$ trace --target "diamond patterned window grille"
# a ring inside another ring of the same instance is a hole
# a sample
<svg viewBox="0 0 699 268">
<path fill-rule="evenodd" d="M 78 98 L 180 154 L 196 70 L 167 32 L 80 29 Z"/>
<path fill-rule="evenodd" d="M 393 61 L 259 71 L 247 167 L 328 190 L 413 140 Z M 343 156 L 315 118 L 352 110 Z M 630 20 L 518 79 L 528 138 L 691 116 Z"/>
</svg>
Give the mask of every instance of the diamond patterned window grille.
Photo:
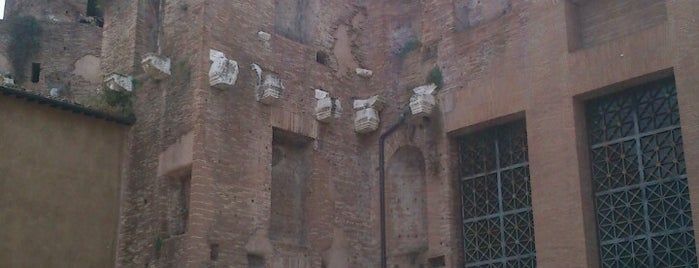
<svg viewBox="0 0 699 268">
<path fill-rule="evenodd" d="M 592 176 L 595 198 L 601 267 L 697 267 L 697 260 L 680 126 L 679 114 L 674 79 L 670 78 L 648 84 L 617 94 L 592 100 L 586 104 L 591 157 Z"/>
<path fill-rule="evenodd" d="M 464 267 L 536 267 L 536 262 L 531 204 L 526 132 L 525 121 L 521 120 L 460 138 L 459 143 L 463 227 Z"/>
</svg>

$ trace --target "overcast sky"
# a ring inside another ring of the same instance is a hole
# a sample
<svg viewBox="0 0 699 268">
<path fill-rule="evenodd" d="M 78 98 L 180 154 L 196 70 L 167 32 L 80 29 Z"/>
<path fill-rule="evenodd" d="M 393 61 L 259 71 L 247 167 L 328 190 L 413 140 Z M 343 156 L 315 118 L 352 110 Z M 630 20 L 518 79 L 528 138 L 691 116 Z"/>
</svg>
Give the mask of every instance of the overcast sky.
<svg viewBox="0 0 699 268">
<path fill-rule="evenodd" d="M 0 0 L 0 19 L 3 19 L 4 13 L 5 0 Z"/>
</svg>

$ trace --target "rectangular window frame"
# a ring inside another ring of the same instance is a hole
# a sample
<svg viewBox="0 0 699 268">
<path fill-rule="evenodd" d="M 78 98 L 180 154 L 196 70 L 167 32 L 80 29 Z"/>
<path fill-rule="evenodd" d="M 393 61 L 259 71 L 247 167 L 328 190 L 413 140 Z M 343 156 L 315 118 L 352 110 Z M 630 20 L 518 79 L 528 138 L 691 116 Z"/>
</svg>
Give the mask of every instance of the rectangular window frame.
<svg viewBox="0 0 699 268">
<path fill-rule="evenodd" d="M 600 266 L 635 266 L 662 267 L 680 265 L 697 266 L 696 252 L 686 172 L 683 155 L 681 128 L 674 77 L 670 77 L 590 100 L 585 103 L 592 189 L 596 222 Z M 668 200 L 659 200 L 671 190 L 664 188 L 670 186 L 677 190 L 673 206 L 686 207 L 686 211 L 659 211 L 655 209 Z M 670 254 L 654 251 L 670 240 L 684 240 L 680 248 L 666 247 L 681 251 L 688 258 L 682 259 L 672 258 Z M 658 230 L 656 222 L 672 225 L 670 213 L 682 219 L 682 227 Z M 676 157 L 669 163 L 663 162 L 671 153 Z M 665 169 L 666 174 L 659 177 L 654 173 L 661 169 Z M 654 157 L 656 161 L 655 166 L 650 162 Z"/>
<path fill-rule="evenodd" d="M 523 119 L 463 136 L 458 139 L 459 155 L 459 167 L 462 217 L 461 226 L 463 246 L 463 267 L 479 267 L 485 265 L 514 265 L 518 267 L 536 267 L 536 254 L 531 199 L 531 182 L 529 173 L 528 150 L 526 130 L 526 123 Z M 497 187 L 496 191 L 490 191 L 490 196 L 485 198 L 485 204 L 478 199 L 483 192 L 474 183 L 481 179 L 486 185 L 490 182 L 490 187 Z M 492 247 L 484 251 L 478 250 L 482 245 L 477 243 L 488 243 L 494 241 L 499 242 L 499 247 Z M 473 197 L 475 201 L 467 203 L 467 199 Z M 492 241 L 487 241 L 485 235 L 489 235 Z M 496 201 L 497 206 L 488 204 Z M 519 187 L 523 181 L 525 187 Z M 474 186 L 468 190 L 466 186 Z"/>
</svg>

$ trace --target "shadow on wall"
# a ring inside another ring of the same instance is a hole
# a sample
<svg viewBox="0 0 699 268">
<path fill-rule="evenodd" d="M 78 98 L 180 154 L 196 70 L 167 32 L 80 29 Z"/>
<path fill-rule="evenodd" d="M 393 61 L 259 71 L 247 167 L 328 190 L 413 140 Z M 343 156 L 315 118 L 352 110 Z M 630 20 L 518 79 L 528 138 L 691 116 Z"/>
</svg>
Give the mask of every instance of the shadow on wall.
<svg viewBox="0 0 699 268">
<path fill-rule="evenodd" d="M 312 164 L 310 160 L 310 139 L 290 132 L 274 129 L 273 136 L 272 169 L 272 186 L 270 239 L 296 245 L 304 245 L 306 241 L 306 233 L 304 227 L 306 223 L 305 214 L 306 207 L 307 187 L 312 168 Z"/>
<path fill-rule="evenodd" d="M 457 31 L 461 31 L 484 24 L 508 13 L 512 8 L 511 0 L 454 0 L 454 16 L 456 20 L 456 24 L 455 26 Z"/>
<path fill-rule="evenodd" d="M 398 265 L 402 267 L 420 267 L 424 262 L 421 255 L 427 250 L 427 224 L 426 199 L 425 159 L 418 148 L 410 146 L 403 146 L 398 149 L 389 160 L 387 170 L 388 189 L 387 193 L 388 207 L 387 230 L 387 249 L 390 266 Z"/>
</svg>

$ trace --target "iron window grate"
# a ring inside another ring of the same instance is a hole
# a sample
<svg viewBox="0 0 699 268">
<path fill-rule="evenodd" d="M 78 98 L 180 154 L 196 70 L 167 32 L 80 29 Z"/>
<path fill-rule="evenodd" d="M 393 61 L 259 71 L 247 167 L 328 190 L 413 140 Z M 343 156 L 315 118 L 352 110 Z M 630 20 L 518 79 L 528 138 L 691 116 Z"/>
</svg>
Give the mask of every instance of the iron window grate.
<svg viewBox="0 0 699 268">
<path fill-rule="evenodd" d="M 464 267 L 535 267 L 536 263 L 531 202 L 530 181 L 525 122 L 522 120 L 463 137 L 459 141 L 461 195 L 462 203 Z"/>
<path fill-rule="evenodd" d="M 600 261 L 601 267 L 697 267 L 695 243 L 681 133 L 676 91 L 673 78 L 669 78 L 617 94 L 592 100 L 586 104 L 590 146 L 591 168 L 598 230 Z"/>
</svg>

